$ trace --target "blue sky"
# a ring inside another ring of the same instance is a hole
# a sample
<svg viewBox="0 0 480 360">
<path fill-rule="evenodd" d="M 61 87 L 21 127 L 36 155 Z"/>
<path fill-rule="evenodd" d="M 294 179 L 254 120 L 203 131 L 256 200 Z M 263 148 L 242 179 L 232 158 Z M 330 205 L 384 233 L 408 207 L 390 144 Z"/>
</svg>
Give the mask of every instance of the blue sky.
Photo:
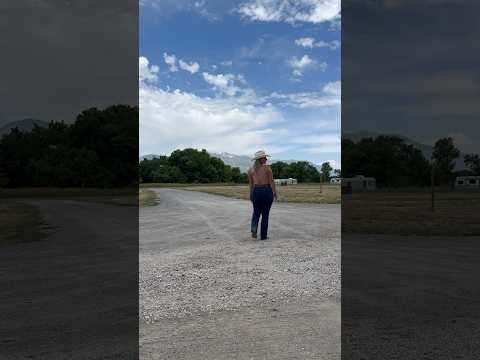
<svg viewBox="0 0 480 360">
<path fill-rule="evenodd" d="M 187 147 L 204 148 L 212 152 L 228 152 L 240 155 L 250 155 L 258 149 L 264 149 L 278 159 L 308 160 L 317 163 L 331 160 L 337 168 L 340 162 L 340 0 L 254 0 L 238 1 L 140 0 L 140 154 L 169 153 L 174 149 Z"/>
</svg>

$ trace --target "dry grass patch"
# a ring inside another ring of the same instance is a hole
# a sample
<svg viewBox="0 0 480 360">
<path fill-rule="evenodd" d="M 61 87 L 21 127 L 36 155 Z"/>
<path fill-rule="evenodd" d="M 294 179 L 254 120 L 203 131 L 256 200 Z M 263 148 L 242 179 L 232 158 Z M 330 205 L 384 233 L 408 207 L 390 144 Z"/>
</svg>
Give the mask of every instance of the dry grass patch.
<svg viewBox="0 0 480 360">
<path fill-rule="evenodd" d="M 340 203 L 341 199 L 341 193 L 340 186 L 336 185 L 312 184 L 297 184 L 299 185 L 277 186 L 278 198 L 279 202 L 316 203 Z M 195 186 L 183 188 L 186 190 L 197 191 L 218 195 L 248 200 L 249 198 L 249 189 L 248 185 L 232 185 L 212 186 Z"/>
<path fill-rule="evenodd" d="M 342 206 L 342 231 L 353 233 L 368 233 L 418 235 L 480 235 L 480 224 L 479 220 L 480 206 L 480 192 L 441 191 L 436 194 L 435 211 L 431 211 L 431 198 L 428 190 L 412 192 L 380 192 L 351 194 L 343 197 Z"/>
<path fill-rule="evenodd" d="M 138 187 L 105 189 L 97 188 L 67 188 L 45 187 L 26 187 L 24 188 L 0 188 L 0 198 L 13 198 L 17 199 L 24 198 L 35 198 L 62 199 L 69 198 L 67 199 L 84 198 L 107 197 L 111 198 L 129 196 L 137 196 Z"/>
<path fill-rule="evenodd" d="M 139 193 L 138 202 L 138 203 L 140 207 L 151 206 L 156 205 L 158 201 L 157 195 L 153 190 L 145 189 L 140 189 Z"/>
</svg>

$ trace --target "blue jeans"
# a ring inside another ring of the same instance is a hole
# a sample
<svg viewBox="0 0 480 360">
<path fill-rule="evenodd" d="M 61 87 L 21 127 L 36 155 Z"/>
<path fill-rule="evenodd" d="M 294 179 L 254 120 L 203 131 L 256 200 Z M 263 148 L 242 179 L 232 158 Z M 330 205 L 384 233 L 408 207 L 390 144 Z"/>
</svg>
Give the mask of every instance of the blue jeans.
<svg viewBox="0 0 480 360">
<path fill-rule="evenodd" d="M 269 214 L 273 201 L 273 192 L 270 186 L 255 186 L 251 194 L 251 198 L 253 205 L 253 211 L 251 223 L 251 229 L 252 233 L 257 233 L 259 219 L 262 215 L 261 226 L 261 238 L 262 240 L 267 238 L 268 226 Z"/>
</svg>

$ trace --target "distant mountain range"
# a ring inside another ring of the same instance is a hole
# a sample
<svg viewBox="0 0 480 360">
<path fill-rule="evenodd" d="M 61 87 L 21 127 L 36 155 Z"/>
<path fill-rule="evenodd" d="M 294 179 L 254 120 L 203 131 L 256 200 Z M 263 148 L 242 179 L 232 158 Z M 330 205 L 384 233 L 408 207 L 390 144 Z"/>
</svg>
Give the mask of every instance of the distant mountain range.
<svg viewBox="0 0 480 360">
<path fill-rule="evenodd" d="M 210 153 L 211 156 L 221 159 L 224 163 L 233 167 L 237 167 L 243 172 L 247 172 L 250 167 L 252 166 L 253 162 L 249 156 L 243 155 L 237 155 L 226 152 L 219 153 L 221 154 L 215 153 Z M 294 159 L 287 160 L 277 159 L 273 157 L 269 159 L 269 163 L 279 162 L 280 161 L 284 162 L 288 164 L 295 162 L 300 160 L 292 160 Z M 317 168 L 320 172 L 321 165 L 309 162 L 310 164 Z"/>
<path fill-rule="evenodd" d="M 34 127 L 36 125 L 41 127 L 45 127 L 49 126 L 47 122 L 41 120 L 28 118 L 29 119 L 26 119 L 15 121 L 10 122 L 0 127 L 0 136 L 4 135 L 10 132 L 12 128 L 17 128 L 21 131 L 26 132 L 31 131 Z"/>
<path fill-rule="evenodd" d="M 247 172 L 250 167 L 251 167 L 253 162 L 252 161 L 250 157 L 245 155 L 237 155 L 226 152 L 223 152 L 219 154 L 217 153 L 210 153 L 211 156 L 221 159 L 226 165 L 230 165 L 232 167 L 237 167 L 243 172 Z"/>
<path fill-rule="evenodd" d="M 215 153 L 208 153 L 213 157 L 219 158 L 227 165 L 234 167 L 238 167 L 242 172 L 246 172 L 252 164 L 252 162 L 248 156 L 231 154 L 226 152 L 219 153 L 221 154 Z M 148 155 L 143 155 L 139 157 L 140 161 L 147 159 L 147 160 L 151 160 L 155 158 L 159 157 L 159 155 L 153 154 L 146 154 Z"/>
<path fill-rule="evenodd" d="M 144 155 L 139 157 L 139 161 L 146 160 L 151 160 L 155 158 L 159 157 L 159 155 L 151 154 L 146 154 L 148 155 Z"/>
<path fill-rule="evenodd" d="M 357 142 L 362 139 L 370 137 L 374 138 L 381 135 L 386 136 L 395 136 L 401 138 L 407 145 L 411 145 L 420 150 L 426 159 L 430 161 L 433 151 L 433 146 L 421 143 L 404 136 L 395 134 L 382 134 L 373 132 L 361 131 L 363 132 L 343 133 L 342 137 L 352 140 L 353 142 Z M 463 159 L 465 154 L 461 153 L 459 157 L 456 162 L 455 170 L 462 170 L 466 169 Z"/>
</svg>

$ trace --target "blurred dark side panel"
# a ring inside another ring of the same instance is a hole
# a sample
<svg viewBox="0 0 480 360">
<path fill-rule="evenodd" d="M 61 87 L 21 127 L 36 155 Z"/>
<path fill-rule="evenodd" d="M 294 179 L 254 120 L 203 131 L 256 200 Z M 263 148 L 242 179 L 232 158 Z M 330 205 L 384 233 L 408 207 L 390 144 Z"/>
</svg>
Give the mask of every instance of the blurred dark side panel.
<svg viewBox="0 0 480 360">
<path fill-rule="evenodd" d="M 83 1 L 44 0 L 39 1 L 19 0 L 0 3 L 0 79 L 0 359 L 137 359 L 138 354 L 138 2 L 130 0 Z"/>
<path fill-rule="evenodd" d="M 480 23 L 478 19 L 480 3 L 476 1 L 423 0 L 419 1 L 399 0 L 358 1 L 346 0 L 342 2 L 342 359 L 480 359 L 480 190 L 480 108 L 477 103 L 480 98 Z"/>
</svg>

